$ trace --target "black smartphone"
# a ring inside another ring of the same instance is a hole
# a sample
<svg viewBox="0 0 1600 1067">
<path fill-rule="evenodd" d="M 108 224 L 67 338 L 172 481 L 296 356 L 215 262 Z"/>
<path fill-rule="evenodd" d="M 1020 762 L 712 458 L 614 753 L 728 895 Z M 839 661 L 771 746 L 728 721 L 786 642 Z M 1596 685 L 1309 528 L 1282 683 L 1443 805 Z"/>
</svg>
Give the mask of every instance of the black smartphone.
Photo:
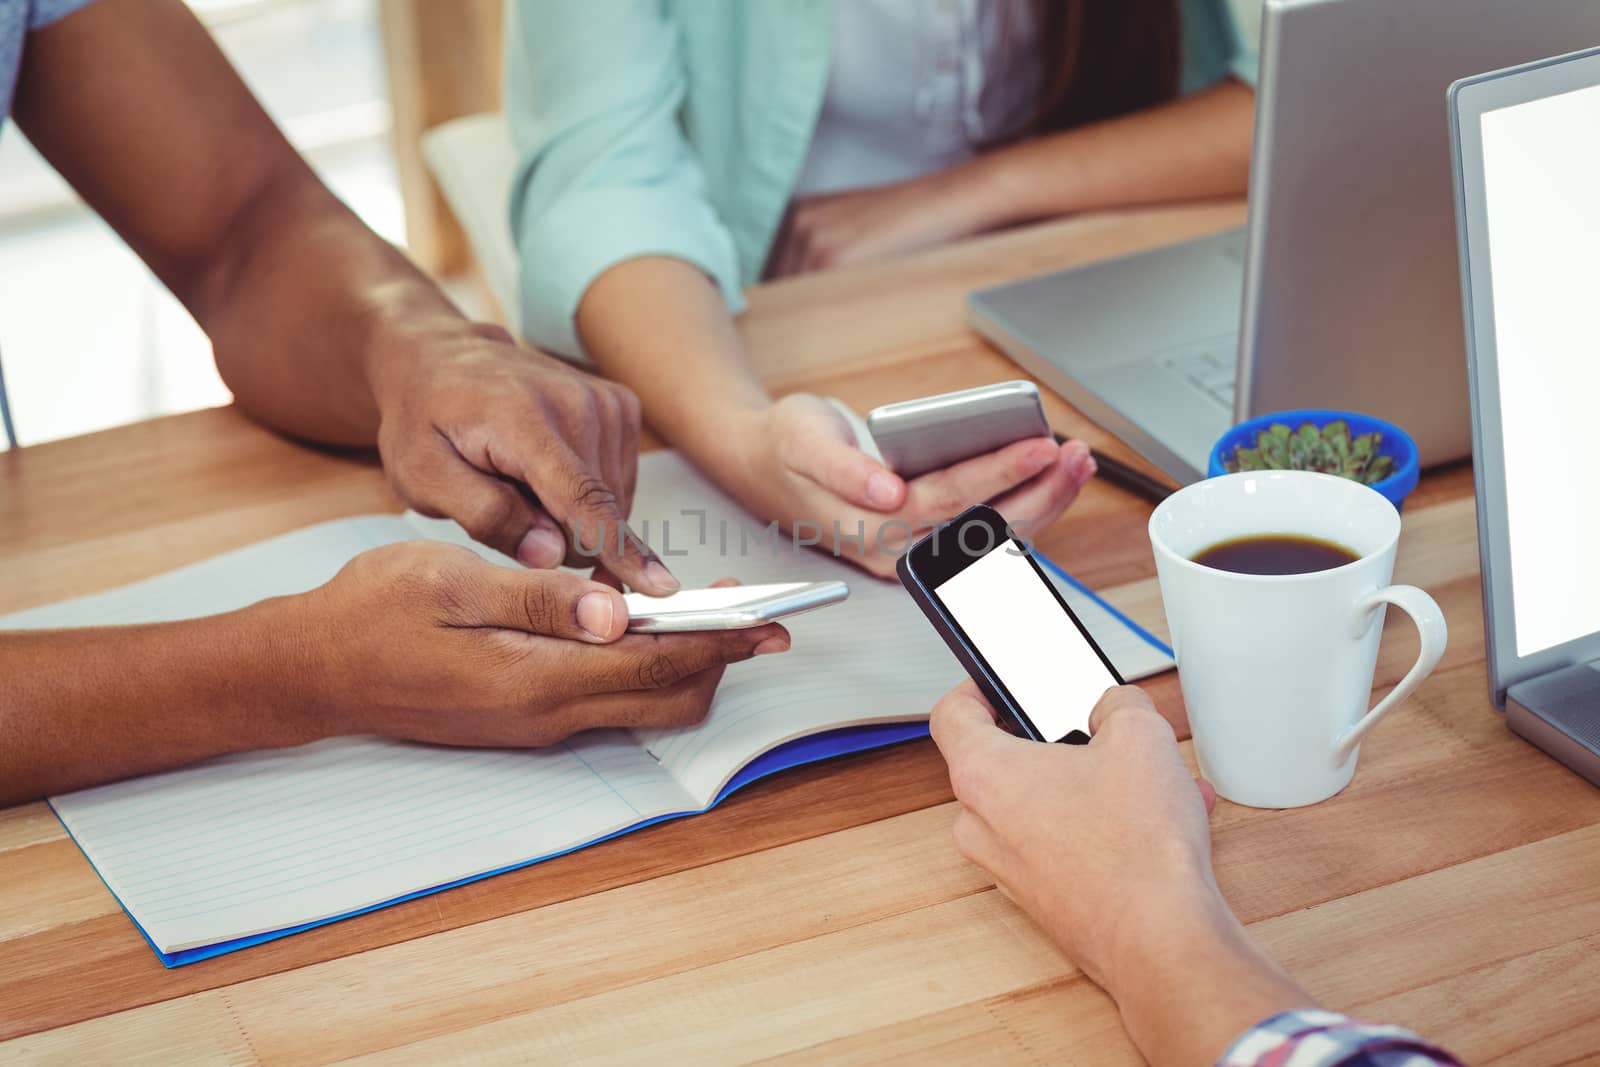
<svg viewBox="0 0 1600 1067">
<path fill-rule="evenodd" d="M 991 507 L 979 504 L 917 542 L 897 563 L 899 579 L 1014 734 L 1044 742 L 1088 743 L 1090 714 L 1106 688 L 1123 684 L 1121 677 L 1042 571 L 1029 546 L 1013 535 L 1002 516 Z"/>
</svg>

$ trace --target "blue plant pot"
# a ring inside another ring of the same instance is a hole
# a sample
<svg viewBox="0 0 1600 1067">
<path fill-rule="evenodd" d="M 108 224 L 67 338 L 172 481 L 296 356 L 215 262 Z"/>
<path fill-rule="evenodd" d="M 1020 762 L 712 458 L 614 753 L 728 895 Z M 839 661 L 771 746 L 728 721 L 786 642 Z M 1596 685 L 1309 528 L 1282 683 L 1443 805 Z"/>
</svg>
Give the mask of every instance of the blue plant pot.
<svg viewBox="0 0 1600 1067">
<path fill-rule="evenodd" d="M 1225 433 L 1212 448 L 1207 475 L 1212 478 L 1227 473 L 1224 463 L 1225 457 L 1231 457 L 1238 445 L 1253 447 L 1260 432 L 1277 423 L 1282 423 L 1294 430 L 1307 421 L 1321 428 L 1332 421 L 1347 421 L 1352 438 L 1374 431 L 1382 432 L 1383 438 L 1377 454 L 1392 456 L 1396 472 L 1371 486 L 1400 510 L 1404 499 L 1417 485 L 1420 471 L 1418 452 L 1414 442 L 1407 433 L 1392 423 L 1359 413 L 1317 409 L 1304 409 L 1264 415 L 1244 422 Z"/>
</svg>

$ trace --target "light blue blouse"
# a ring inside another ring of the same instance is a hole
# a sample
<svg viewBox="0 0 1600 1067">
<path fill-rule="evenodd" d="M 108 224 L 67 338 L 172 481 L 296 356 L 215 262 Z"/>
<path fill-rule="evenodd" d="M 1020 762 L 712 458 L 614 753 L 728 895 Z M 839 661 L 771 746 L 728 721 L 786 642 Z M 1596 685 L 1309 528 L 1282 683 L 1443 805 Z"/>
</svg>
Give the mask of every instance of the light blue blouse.
<svg viewBox="0 0 1600 1067">
<path fill-rule="evenodd" d="M 714 279 L 732 312 L 743 308 L 742 288 L 757 281 L 811 141 L 829 74 L 833 3 L 846 0 L 514 0 L 508 6 L 505 111 L 519 159 L 511 196 L 511 225 L 521 264 L 520 289 L 522 335 L 549 351 L 580 357 L 573 316 L 585 291 L 601 273 L 627 259 L 657 254 L 686 260 Z M 1254 84 L 1257 65 L 1226 0 L 1181 0 L 1184 62 L 1180 90 L 1194 92 L 1231 74 Z"/>
</svg>

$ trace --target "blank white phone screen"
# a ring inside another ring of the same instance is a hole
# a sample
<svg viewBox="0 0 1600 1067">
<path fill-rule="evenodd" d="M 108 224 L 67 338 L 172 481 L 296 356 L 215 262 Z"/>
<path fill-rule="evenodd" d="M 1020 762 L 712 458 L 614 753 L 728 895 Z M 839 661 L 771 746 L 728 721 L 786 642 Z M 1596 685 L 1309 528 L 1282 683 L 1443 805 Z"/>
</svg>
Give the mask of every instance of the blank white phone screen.
<svg viewBox="0 0 1600 1067">
<path fill-rule="evenodd" d="M 1593 449 L 1594 404 L 1600 392 L 1600 135 L 1600 87 L 1591 87 L 1485 113 L 1481 119 L 1491 284 L 1501 406 L 1516 652 L 1523 657 L 1600 630 L 1600 496 L 1584 459 Z"/>
<path fill-rule="evenodd" d="M 1090 713 L 1106 689 L 1118 683 L 1026 557 L 1004 543 L 935 588 L 935 594 L 1044 739 L 1056 742 L 1075 729 L 1087 732 Z"/>
</svg>

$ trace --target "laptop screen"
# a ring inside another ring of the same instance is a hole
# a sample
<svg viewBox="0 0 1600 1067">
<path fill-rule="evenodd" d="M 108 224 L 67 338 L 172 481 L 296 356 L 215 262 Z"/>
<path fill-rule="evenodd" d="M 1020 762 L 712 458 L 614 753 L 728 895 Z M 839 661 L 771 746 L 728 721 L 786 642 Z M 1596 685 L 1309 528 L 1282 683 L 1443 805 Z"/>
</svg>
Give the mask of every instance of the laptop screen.
<svg viewBox="0 0 1600 1067">
<path fill-rule="evenodd" d="M 1594 412 L 1600 393 L 1600 136 L 1600 85 L 1483 113 L 1481 121 L 1488 246 L 1501 405 L 1512 596 L 1517 656 L 1527 656 L 1600 630 L 1600 423 Z"/>
</svg>

